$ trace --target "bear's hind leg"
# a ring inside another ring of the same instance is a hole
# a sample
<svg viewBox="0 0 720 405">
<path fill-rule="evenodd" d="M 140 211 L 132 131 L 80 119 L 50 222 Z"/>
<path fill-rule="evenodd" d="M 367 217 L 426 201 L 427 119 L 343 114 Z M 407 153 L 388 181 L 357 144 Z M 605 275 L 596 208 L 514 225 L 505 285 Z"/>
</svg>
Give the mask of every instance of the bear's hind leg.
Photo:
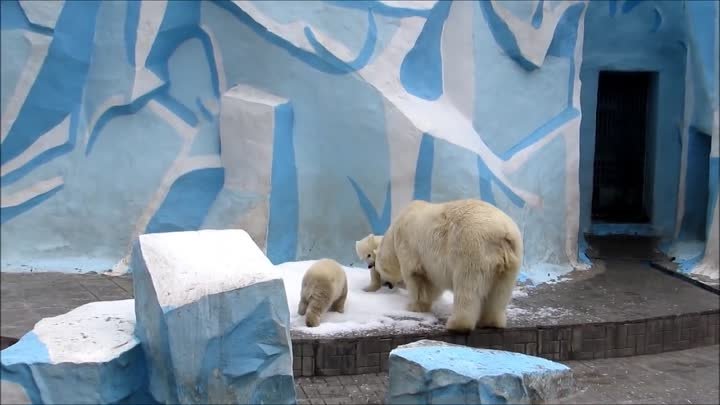
<svg viewBox="0 0 720 405">
<path fill-rule="evenodd" d="M 441 294 L 442 290 L 437 288 L 425 275 L 419 275 L 419 287 L 418 291 L 419 299 L 419 303 L 422 308 L 426 310 L 422 312 L 430 312 L 432 305 L 438 298 Z"/>
<path fill-rule="evenodd" d="M 327 297 L 318 297 L 314 296 L 309 298 L 309 303 L 307 308 L 306 321 L 306 326 L 310 327 L 314 327 L 319 325 L 322 314 L 326 312 L 329 306 L 329 303 Z"/>
<path fill-rule="evenodd" d="M 410 300 L 407 309 L 412 312 L 429 312 L 433 302 L 437 295 L 434 288 L 425 275 L 419 272 L 415 271 L 403 277 Z"/>
<path fill-rule="evenodd" d="M 343 313 L 347 295 L 347 285 L 346 283 L 340 296 L 332 305 L 330 309 L 332 311 L 340 313 Z"/>
<path fill-rule="evenodd" d="M 453 313 L 447 322 L 446 327 L 449 331 L 461 333 L 466 333 L 471 331 L 475 328 L 481 313 L 483 301 L 487 295 L 490 286 L 486 279 L 485 272 L 477 268 L 470 268 L 457 270 L 453 277 L 453 291 L 454 295 L 453 308 Z"/>
<path fill-rule="evenodd" d="M 305 297 L 301 297 L 298 307 L 298 315 L 303 316 L 306 314 L 308 303 L 307 299 Z"/>
<path fill-rule="evenodd" d="M 512 297 L 512 292 L 516 283 L 517 272 L 505 271 L 497 275 L 491 284 L 492 285 L 484 302 L 481 315 L 479 321 L 478 326 L 482 326 L 500 328 L 505 328 L 507 323 L 506 318 L 506 309 Z"/>
</svg>

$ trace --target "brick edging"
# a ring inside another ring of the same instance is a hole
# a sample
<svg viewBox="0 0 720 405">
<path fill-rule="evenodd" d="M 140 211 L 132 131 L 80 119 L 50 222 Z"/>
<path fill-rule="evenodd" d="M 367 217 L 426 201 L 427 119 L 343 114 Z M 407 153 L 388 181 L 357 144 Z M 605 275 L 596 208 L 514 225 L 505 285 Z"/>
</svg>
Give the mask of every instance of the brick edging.
<svg viewBox="0 0 720 405">
<path fill-rule="evenodd" d="M 716 344 L 719 338 L 720 309 L 701 312 L 657 317 L 639 320 L 499 329 L 479 329 L 468 335 L 454 335 L 443 332 L 424 334 L 389 335 L 353 338 L 312 338 L 292 339 L 293 369 L 295 377 L 316 376 L 351 375 L 388 371 L 388 353 L 397 346 L 423 339 L 431 339 L 475 347 L 497 349 L 533 355 L 557 361 L 597 359 L 652 354 Z"/>
</svg>

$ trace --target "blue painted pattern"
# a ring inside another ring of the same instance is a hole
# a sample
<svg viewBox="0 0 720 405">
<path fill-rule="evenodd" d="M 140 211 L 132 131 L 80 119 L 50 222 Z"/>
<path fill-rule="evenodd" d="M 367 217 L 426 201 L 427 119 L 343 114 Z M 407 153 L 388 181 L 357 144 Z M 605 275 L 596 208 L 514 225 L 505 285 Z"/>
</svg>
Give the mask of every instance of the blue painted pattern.
<svg viewBox="0 0 720 405">
<path fill-rule="evenodd" d="M 594 102 L 576 101 L 583 74 L 577 55 L 584 34 L 583 69 L 608 66 L 626 69 L 646 65 L 680 78 L 691 69 L 695 76 L 691 124 L 710 135 L 717 104 L 713 40 L 706 35 L 718 26 L 710 17 L 718 7 L 687 2 L 687 14 L 682 5 L 656 1 L 629 1 L 514 4 L 479 2 L 386 3 L 372 0 L 317 2 L 311 10 L 289 15 L 280 1 L 241 5 L 225 0 L 162 3 L 65 1 L 54 29 L 31 23 L 17 0 L 2 1 L 3 60 L 3 69 L 1 173 L 3 261 L 58 263 L 67 258 L 86 258 L 88 263 L 118 263 L 128 256 L 128 247 L 138 233 L 199 229 L 205 226 L 237 226 L 242 215 L 266 215 L 257 220 L 266 231 L 260 243 L 274 263 L 329 255 L 345 263 L 353 262 L 352 243 L 368 233 L 384 233 L 396 212 L 411 199 L 438 201 L 450 198 L 478 197 L 502 208 L 522 226 L 539 227 L 526 235 L 553 234 L 552 238 L 529 237 L 525 265 L 566 265 L 579 259 L 569 256 L 564 241 L 591 227 L 586 217 L 590 139 L 585 134 L 593 123 Z M 680 179 L 681 132 L 682 109 L 675 102 L 658 106 L 663 145 L 655 158 L 668 164 L 656 165 L 657 196 L 675 192 Z M 261 142 L 270 159 L 233 152 L 247 161 L 230 161 L 226 141 L 257 133 L 260 127 L 271 128 Z M 236 85 L 285 100 L 277 104 L 247 92 L 241 96 L 273 113 L 231 110 L 222 102 Z M 670 198 L 657 203 L 655 230 L 666 236 L 673 227 L 677 202 Z M 606 54 L 610 42 L 629 46 L 633 41 L 651 44 L 635 61 Z M 682 100 L 683 80 L 659 80 L 664 100 Z M 227 183 L 227 172 L 240 165 L 244 184 L 261 184 L 264 191 L 237 189 Z M 473 64 L 466 84 L 449 78 L 459 60 Z M 710 180 L 707 218 L 711 217 L 718 189 Z M 566 197 L 581 194 L 581 212 L 569 211 Z M 580 229 L 573 228 L 570 216 L 580 216 Z M 581 82 L 590 92 L 596 84 L 590 79 Z M 543 51 L 541 57 L 527 55 L 529 49 Z M 267 206 L 266 214 L 255 214 L 258 205 Z M 685 66 L 685 52 L 690 52 L 691 66 Z M 465 36 L 456 44 L 450 34 Z M 234 127 L 222 124 L 231 115 Z"/>
</svg>

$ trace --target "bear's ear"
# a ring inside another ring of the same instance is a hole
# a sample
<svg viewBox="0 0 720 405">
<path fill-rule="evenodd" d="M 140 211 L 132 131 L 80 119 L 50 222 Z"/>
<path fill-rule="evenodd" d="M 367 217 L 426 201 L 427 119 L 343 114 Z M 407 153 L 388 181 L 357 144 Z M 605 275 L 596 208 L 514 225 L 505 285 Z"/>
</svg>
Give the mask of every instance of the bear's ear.
<svg viewBox="0 0 720 405">
<path fill-rule="evenodd" d="M 362 242 L 363 241 L 356 241 L 355 246 L 356 253 L 361 260 L 363 258 L 361 252 L 360 253 L 360 249 Z"/>
</svg>

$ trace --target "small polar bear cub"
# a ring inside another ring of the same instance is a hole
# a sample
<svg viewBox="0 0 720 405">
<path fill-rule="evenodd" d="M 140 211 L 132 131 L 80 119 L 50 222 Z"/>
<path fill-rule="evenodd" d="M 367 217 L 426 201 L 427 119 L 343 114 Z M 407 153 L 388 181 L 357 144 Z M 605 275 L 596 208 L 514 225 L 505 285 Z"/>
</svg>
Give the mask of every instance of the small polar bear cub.
<svg viewBox="0 0 720 405">
<path fill-rule="evenodd" d="M 374 292 L 380 289 L 383 284 L 387 284 L 390 288 L 393 288 L 392 283 L 386 282 L 384 283 L 379 274 L 374 267 L 376 258 L 377 250 L 382 240 L 383 237 L 371 234 L 358 241 L 356 241 L 355 248 L 358 258 L 365 261 L 371 274 L 371 284 L 363 289 L 363 291 L 370 292 Z"/>
<path fill-rule="evenodd" d="M 469 332 L 479 325 L 502 328 L 506 327 L 506 308 L 510 301 L 520 268 L 523 255 L 523 240 L 517 225 L 508 215 L 492 205 L 480 200 L 467 199 L 437 204 L 423 201 L 414 201 L 402 210 L 383 237 L 376 255 L 375 269 L 383 279 L 393 282 L 404 281 L 410 300 L 408 310 L 416 312 L 429 312 L 434 301 L 447 289 L 454 293 L 453 311 L 446 325 L 448 330 L 456 332 Z"/>
<path fill-rule="evenodd" d="M 340 264 L 333 260 L 329 259 L 321 259 L 310 266 L 303 277 L 301 291 L 301 296 L 298 308 L 298 314 L 306 317 L 306 325 L 309 327 L 314 327 L 319 325 L 321 316 L 329 310 L 340 313 L 344 312 L 344 307 L 348 291 L 346 275 Z"/>
</svg>

